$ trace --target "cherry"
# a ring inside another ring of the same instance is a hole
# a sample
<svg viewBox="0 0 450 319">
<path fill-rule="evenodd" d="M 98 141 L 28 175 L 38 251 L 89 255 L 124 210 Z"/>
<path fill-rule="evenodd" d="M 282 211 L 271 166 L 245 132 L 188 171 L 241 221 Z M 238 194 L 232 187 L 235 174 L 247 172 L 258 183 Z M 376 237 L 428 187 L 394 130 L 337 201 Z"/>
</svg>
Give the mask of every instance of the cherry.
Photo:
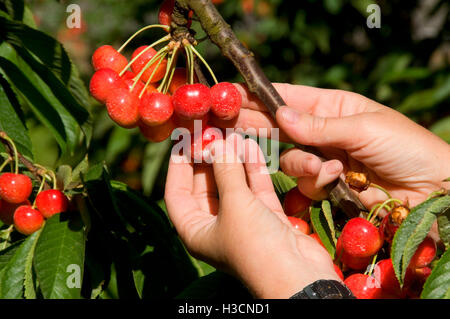
<svg viewBox="0 0 450 319">
<path fill-rule="evenodd" d="M 173 0 L 164 0 L 160 7 L 158 17 L 160 25 L 161 24 L 170 26 L 172 20 L 171 17 L 172 14 L 174 9 L 175 1 Z M 190 19 L 185 27 L 190 28 L 192 22 Z M 189 11 L 188 17 L 191 18 L 193 15 L 193 10 Z"/>
<path fill-rule="evenodd" d="M 133 72 L 128 70 L 124 72 L 122 76 L 121 76 L 124 81 L 129 79 L 133 80 L 136 76 L 137 75 Z"/>
<path fill-rule="evenodd" d="M 383 244 L 383 237 L 379 229 L 367 220 L 360 217 L 349 219 L 344 227 L 340 237 L 342 240 L 342 248 L 351 256 L 360 258 L 372 256 L 376 254 L 379 251 Z"/>
<path fill-rule="evenodd" d="M 399 227 L 398 225 L 393 224 L 390 218 L 390 214 L 389 212 L 382 220 L 380 224 L 380 228 L 379 228 L 385 240 L 389 243 L 391 243 L 394 236 Z"/>
<path fill-rule="evenodd" d="M 165 122 L 170 119 L 173 113 L 173 108 L 172 101 L 171 97 L 165 94 L 161 93 L 152 93 L 150 94 L 145 94 L 142 98 L 140 103 L 139 110 L 141 120 L 145 125 L 152 126 L 159 125 Z"/>
<path fill-rule="evenodd" d="M 113 70 L 108 68 L 100 69 L 95 72 L 91 79 L 89 88 L 91 94 L 95 99 L 104 104 L 109 96 L 113 94 L 115 90 L 121 87 L 125 87 L 125 84 L 122 78 Z"/>
<path fill-rule="evenodd" d="M 19 207 L 25 205 L 31 205 L 31 203 L 27 200 L 21 203 L 17 204 L 15 204 L 9 203 L 0 198 L 0 220 L 5 224 L 10 225 L 14 223 L 13 217 L 14 215 L 15 210 Z"/>
<path fill-rule="evenodd" d="M 25 235 L 29 235 L 33 233 L 41 228 L 44 222 L 44 217 L 39 211 L 34 209 L 30 206 L 21 206 L 14 212 L 14 225 L 17 230 L 21 233 Z"/>
<path fill-rule="evenodd" d="M 139 128 L 141 133 L 147 140 L 151 142 L 158 143 L 163 141 L 170 137 L 172 133 L 176 128 L 176 126 L 172 118 L 170 118 L 170 119 L 162 124 L 155 126 L 148 126 L 142 123 L 142 121 L 139 125 Z"/>
<path fill-rule="evenodd" d="M 137 59 L 135 61 L 131 66 L 132 69 L 135 74 L 139 74 L 144 67 L 146 67 L 147 63 L 158 53 L 154 48 L 150 48 Z M 166 70 L 167 63 L 167 59 L 163 59 L 163 60 L 159 65 L 152 78 L 151 83 L 157 82 L 163 78 L 165 74 Z M 140 79 L 145 83 L 150 78 L 152 74 L 154 69 L 155 69 L 159 62 L 159 58 L 153 62 L 151 66 L 147 68 L 145 72 L 142 75 Z M 134 51 L 132 55 L 132 60 L 140 53 L 149 46 L 141 46 Z"/>
<path fill-rule="evenodd" d="M 287 216 L 294 216 L 305 219 L 305 220 L 309 220 L 309 211 L 307 210 L 311 204 L 312 200 L 305 196 L 299 191 L 298 187 L 294 187 L 286 193 L 283 203 L 283 207 L 284 211 Z"/>
<path fill-rule="evenodd" d="M 422 268 L 428 266 L 434 259 L 436 255 L 436 244 L 434 240 L 427 236 L 417 248 L 416 251 L 410 261 L 408 268 Z"/>
<path fill-rule="evenodd" d="M 186 68 L 182 67 L 177 67 L 174 72 L 171 82 L 169 86 L 169 92 L 173 94 L 178 88 L 186 84 L 188 84 L 188 74 Z M 198 82 L 198 79 L 194 73 L 194 82 Z"/>
<path fill-rule="evenodd" d="M 56 214 L 67 211 L 68 207 L 68 201 L 66 196 L 61 191 L 57 190 L 46 190 L 39 193 L 36 198 L 36 207 L 42 214 L 45 218 L 49 218 Z"/>
<path fill-rule="evenodd" d="M 173 101 L 174 110 L 181 118 L 188 119 L 200 119 L 210 110 L 211 104 L 211 97 L 209 88 L 202 84 L 199 83 L 195 84 L 190 84 L 184 85 L 178 88 L 175 92 L 172 97 Z"/>
<path fill-rule="evenodd" d="M 242 97 L 240 93 L 236 87 L 232 84 L 228 82 L 222 82 L 215 85 L 210 89 L 211 99 L 211 111 L 218 117 L 224 120 L 229 120 L 235 118 L 239 113 L 242 103 Z"/>
<path fill-rule="evenodd" d="M 205 148 L 213 141 L 224 137 L 220 129 L 208 125 L 202 130 L 201 135 L 199 132 L 191 135 L 191 157 L 195 160 L 200 162 L 205 160 Z"/>
<path fill-rule="evenodd" d="M 18 204 L 26 201 L 31 194 L 32 190 L 32 184 L 31 180 L 28 176 L 21 174 L 9 173 L 5 173 L 0 176 L 0 197 L 5 201 L 14 204 Z"/>
<path fill-rule="evenodd" d="M 137 82 L 135 86 L 135 81 L 132 79 L 126 79 L 124 82 L 127 87 L 128 87 L 129 91 L 136 95 L 138 98 L 143 88 L 144 90 L 145 85 L 141 80 L 137 80 Z M 134 84 L 134 89 L 133 87 Z"/>
<path fill-rule="evenodd" d="M 342 281 L 344 281 L 344 276 L 341 269 L 335 264 L 333 264 L 334 266 L 335 271 Z"/>
<path fill-rule="evenodd" d="M 173 118 L 175 123 L 177 127 L 180 127 L 188 129 L 191 134 L 197 129 L 195 126 L 195 121 L 201 121 L 200 125 L 196 125 L 202 130 L 208 125 L 210 117 L 209 113 L 207 113 L 200 119 L 195 120 L 193 119 L 184 119 L 180 117 L 175 113 L 174 114 L 172 118 Z"/>
<path fill-rule="evenodd" d="M 310 232 L 310 228 L 309 224 L 305 221 L 299 218 L 288 216 L 288 219 L 294 228 L 297 229 L 303 233 L 308 235 Z"/>
<path fill-rule="evenodd" d="M 136 126 L 139 119 L 139 104 L 140 100 L 135 94 L 131 92 L 126 88 L 117 88 L 114 92 L 107 100 L 106 105 L 108 113 L 111 119 L 119 125 L 125 128 L 131 128 Z"/>
<path fill-rule="evenodd" d="M 344 284 L 351 290 L 354 296 L 358 299 L 379 299 L 382 295 L 382 289 L 379 283 L 375 278 L 367 275 L 357 273 L 349 276 L 344 280 Z"/>
<path fill-rule="evenodd" d="M 401 296 L 402 292 L 398 279 L 396 277 L 392 262 L 390 258 L 388 259 L 380 260 L 376 265 L 374 269 L 374 275 L 376 279 L 380 282 L 382 289 L 390 294 L 397 296 Z"/>
<path fill-rule="evenodd" d="M 405 279 L 405 283 L 403 289 L 403 296 L 411 298 L 419 298 L 422 291 L 427 278 L 431 275 L 432 269 L 428 267 L 421 268 L 417 268 L 414 270 L 408 268 L 406 272 Z"/>
<path fill-rule="evenodd" d="M 336 248 L 336 255 L 337 259 L 341 261 L 344 265 L 351 269 L 356 270 L 361 270 L 366 269 L 366 268 L 372 261 L 372 256 L 358 258 L 360 257 L 355 257 L 347 253 L 342 247 L 342 236 L 340 236 L 337 241 Z"/>
<path fill-rule="evenodd" d="M 127 66 L 128 62 L 126 58 L 120 53 L 111 46 L 109 45 L 105 45 L 98 48 L 94 53 L 92 57 L 92 64 L 95 70 L 98 70 L 104 68 L 109 68 L 113 70 L 117 73 L 119 73 Z"/>
</svg>

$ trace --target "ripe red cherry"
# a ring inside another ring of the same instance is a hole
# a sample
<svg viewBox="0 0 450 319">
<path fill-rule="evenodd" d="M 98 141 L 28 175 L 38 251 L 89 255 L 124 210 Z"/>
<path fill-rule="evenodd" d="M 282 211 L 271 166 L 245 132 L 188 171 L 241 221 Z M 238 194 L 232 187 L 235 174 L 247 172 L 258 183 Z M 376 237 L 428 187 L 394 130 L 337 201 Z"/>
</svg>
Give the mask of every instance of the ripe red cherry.
<svg viewBox="0 0 450 319">
<path fill-rule="evenodd" d="M 218 117 L 224 120 L 230 120 L 236 117 L 239 113 L 242 103 L 242 97 L 240 93 L 234 85 L 228 82 L 222 82 L 213 86 L 210 91 L 211 97 L 211 111 Z"/>
<path fill-rule="evenodd" d="M 120 88 L 115 90 L 113 94 L 107 99 L 106 105 L 108 113 L 111 119 L 120 126 L 126 128 L 131 128 L 136 126 L 139 120 L 139 103 L 140 101 L 136 94 L 132 93 L 126 88 Z"/>
<path fill-rule="evenodd" d="M 146 67 L 147 63 L 156 55 L 157 51 L 151 47 L 143 53 L 139 58 L 135 60 L 131 66 L 132 69 L 135 74 L 139 74 L 144 67 Z M 163 59 L 163 60 L 159 65 L 152 78 L 151 83 L 157 82 L 163 78 L 165 74 L 166 70 L 167 63 L 167 59 Z M 154 69 L 155 69 L 159 62 L 159 58 L 153 62 L 151 66 L 147 68 L 140 78 L 144 83 L 150 78 L 152 74 Z M 132 55 L 132 60 L 139 54 L 149 46 L 141 46 L 134 51 Z"/>
<path fill-rule="evenodd" d="M 39 193 L 36 198 L 36 207 L 42 214 L 45 218 L 49 218 L 56 214 L 67 211 L 68 205 L 68 201 L 66 196 L 61 191 L 57 190 L 46 190 Z"/>
<path fill-rule="evenodd" d="M 436 244 L 434 240 L 427 236 L 417 248 L 416 251 L 411 259 L 408 267 L 413 268 L 422 268 L 428 266 L 434 259 L 436 255 Z"/>
<path fill-rule="evenodd" d="M 16 209 L 21 206 L 27 205 L 31 205 L 31 203 L 27 200 L 21 203 L 17 204 L 15 204 L 9 203 L 0 198 L 0 220 L 5 224 L 10 225 L 14 223 L 13 217 Z"/>
<path fill-rule="evenodd" d="M 191 135 L 191 156 L 195 161 L 199 162 L 204 161 L 207 154 L 205 154 L 205 150 L 208 145 L 215 140 L 222 139 L 223 135 L 220 129 L 208 125 L 200 132 L 196 132 Z"/>
<path fill-rule="evenodd" d="M 164 0 L 160 7 L 158 17 L 160 25 L 161 24 L 170 26 L 171 22 L 171 16 L 173 12 L 174 8 L 175 1 L 173 0 Z M 190 19 L 187 24 L 187 28 L 191 27 L 192 22 Z M 189 13 L 189 18 L 191 18 L 193 14 L 193 13 L 192 9 Z"/>
<path fill-rule="evenodd" d="M 29 235 L 40 229 L 43 225 L 44 219 L 43 215 L 37 210 L 34 209 L 30 206 L 21 206 L 14 212 L 14 225 L 17 230 L 21 233 L 25 235 Z"/>
<path fill-rule="evenodd" d="M 342 240 L 342 248 L 351 256 L 360 258 L 372 256 L 376 254 L 379 251 L 383 244 L 383 237 L 378 228 L 364 218 L 357 217 L 349 220 L 343 229 L 340 237 Z"/>
<path fill-rule="evenodd" d="M 379 261 L 374 269 L 374 276 L 380 283 L 383 290 L 393 295 L 397 296 L 401 296 L 402 292 L 398 279 L 396 277 L 392 262 L 390 258 Z"/>
<path fill-rule="evenodd" d="M 361 274 L 353 274 L 345 279 L 344 283 L 352 292 L 354 296 L 358 299 L 377 299 L 381 298 L 382 294 L 382 290 L 381 285 L 377 282 L 375 278 L 367 275 Z"/>
<path fill-rule="evenodd" d="M 5 173 L 0 176 L 0 197 L 5 201 L 14 204 L 18 204 L 26 201 L 31 194 L 32 190 L 32 184 L 31 180 L 28 176 L 21 174 L 9 173 Z"/>
<path fill-rule="evenodd" d="M 93 97 L 100 102 L 104 104 L 110 95 L 114 94 L 114 91 L 120 87 L 125 87 L 125 84 L 122 78 L 113 70 L 108 68 L 99 69 L 99 70 L 95 72 L 91 79 L 90 84 L 90 92 Z"/>
<path fill-rule="evenodd" d="M 141 133 L 147 140 L 151 142 L 158 143 L 163 141 L 170 137 L 172 133 L 176 128 L 176 126 L 172 118 L 170 118 L 170 119 L 162 124 L 155 126 L 148 126 L 142 123 L 142 121 L 139 125 L 139 128 Z"/>
<path fill-rule="evenodd" d="M 109 45 L 105 45 L 98 48 L 94 53 L 92 57 L 92 64 L 95 70 L 98 70 L 104 68 L 108 68 L 113 70 L 117 73 L 119 73 L 127 66 L 128 62 L 126 58 L 120 53 L 111 46 Z"/>
<path fill-rule="evenodd" d="M 144 89 L 145 85 L 142 81 L 138 80 L 135 86 L 135 81 L 132 79 L 126 79 L 124 82 L 127 87 L 128 87 L 129 91 L 136 95 L 138 98 L 143 89 Z M 134 85 L 134 89 L 133 87 Z"/>
<path fill-rule="evenodd" d="M 199 83 L 195 84 L 190 84 L 184 85 L 178 88 L 175 92 L 172 97 L 173 101 L 174 110 L 181 118 L 188 119 L 200 119 L 210 110 L 211 104 L 211 97 L 209 88 L 202 84 Z"/>
<path fill-rule="evenodd" d="M 291 223 L 294 228 L 297 229 L 303 233 L 308 235 L 310 232 L 310 227 L 308 223 L 303 220 L 302 219 L 290 216 L 288 216 L 288 219 Z"/>
<path fill-rule="evenodd" d="M 379 228 L 385 240 L 389 243 L 391 243 L 394 236 L 399 227 L 399 226 L 392 223 L 390 217 L 391 212 L 390 214 L 389 212 L 382 220 Z"/>
<path fill-rule="evenodd" d="M 308 209 L 312 201 L 307 197 L 302 194 L 298 189 L 298 187 L 294 187 L 286 193 L 283 203 L 283 207 L 284 211 L 287 216 L 295 216 L 309 221 L 309 213 Z"/>
<path fill-rule="evenodd" d="M 342 248 L 342 241 L 341 236 L 340 236 L 337 241 L 336 250 L 336 258 L 339 260 L 347 267 L 354 270 L 361 270 L 366 269 L 366 268 L 372 261 L 372 256 L 359 258 L 360 257 L 355 257 L 349 254 L 344 250 Z"/>
<path fill-rule="evenodd" d="M 145 125 L 152 126 L 159 125 L 165 122 L 170 119 L 173 113 L 173 108 L 172 101 L 171 97 L 165 94 L 161 93 L 152 93 L 150 94 L 145 94 L 142 98 L 140 103 L 139 110 L 141 120 Z"/>
</svg>

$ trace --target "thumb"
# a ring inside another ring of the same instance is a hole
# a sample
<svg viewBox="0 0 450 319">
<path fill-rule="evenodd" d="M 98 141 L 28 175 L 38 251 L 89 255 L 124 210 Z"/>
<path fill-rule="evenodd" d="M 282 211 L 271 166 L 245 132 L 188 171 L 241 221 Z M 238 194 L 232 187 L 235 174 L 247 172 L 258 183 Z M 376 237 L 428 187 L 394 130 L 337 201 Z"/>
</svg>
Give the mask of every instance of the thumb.
<svg viewBox="0 0 450 319">
<path fill-rule="evenodd" d="M 289 107 L 281 107 L 276 114 L 277 123 L 282 130 L 294 141 L 303 145 L 320 146 L 331 146 L 343 149 L 346 149 L 356 142 L 359 135 L 357 134 L 359 125 L 359 121 L 353 116 L 338 118 L 328 118 L 311 115 L 307 113 L 301 113 Z"/>
</svg>

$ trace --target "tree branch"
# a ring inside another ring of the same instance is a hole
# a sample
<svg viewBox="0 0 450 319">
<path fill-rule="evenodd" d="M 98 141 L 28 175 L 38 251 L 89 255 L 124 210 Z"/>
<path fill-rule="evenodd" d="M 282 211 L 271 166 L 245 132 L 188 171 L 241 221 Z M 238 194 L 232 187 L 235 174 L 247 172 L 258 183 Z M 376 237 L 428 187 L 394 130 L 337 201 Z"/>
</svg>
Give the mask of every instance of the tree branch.
<svg viewBox="0 0 450 319">
<path fill-rule="evenodd" d="M 210 0 L 176 0 L 174 12 L 172 16 L 172 24 L 180 28 L 179 34 L 185 32 L 187 20 L 186 18 L 190 8 L 194 11 L 201 25 L 213 43 L 219 47 L 223 55 L 233 63 L 244 79 L 248 87 L 249 91 L 256 95 L 266 106 L 274 119 L 277 109 L 286 104 L 276 90 L 272 84 L 265 75 L 251 52 L 239 41 L 230 27 L 224 20 Z M 359 216 L 360 211 L 366 211 L 366 209 L 359 199 L 349 188 L 341 178 L 325 187 L 333 204 L 340 207 L 346 214 L 349 218 Z M 324 160 L 323 155 L 318 149 L 310 146 L 295 144 L 296 147 L 305 151 L 316 155 Z"/>
</svg>

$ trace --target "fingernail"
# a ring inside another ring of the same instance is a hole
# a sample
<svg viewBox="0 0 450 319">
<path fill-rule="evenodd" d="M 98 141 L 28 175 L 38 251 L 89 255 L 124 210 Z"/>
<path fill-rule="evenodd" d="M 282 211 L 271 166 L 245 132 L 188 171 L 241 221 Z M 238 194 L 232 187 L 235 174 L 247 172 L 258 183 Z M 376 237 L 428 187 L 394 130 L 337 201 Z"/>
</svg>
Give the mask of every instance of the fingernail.
<svg viewBox="0 0 450 319">
<path fill-rule="evenodd" d="M 339 173 L 342 169 L 342 164 L 340 162 L 336 161 L 337 162 L 330 163 L 326 169 L 327 173 L 331 175 L 334 174 Z"/>
<path fill-rule="evenodd" d="M 284 108 L 280 109 L 281 115 L 282 118 L 285 123 L 290 124 L 295 124 L 298 122 L 299 118 L 299 113 L 296 111 L 288 107 L 282 107 Z"/>
</svg>

